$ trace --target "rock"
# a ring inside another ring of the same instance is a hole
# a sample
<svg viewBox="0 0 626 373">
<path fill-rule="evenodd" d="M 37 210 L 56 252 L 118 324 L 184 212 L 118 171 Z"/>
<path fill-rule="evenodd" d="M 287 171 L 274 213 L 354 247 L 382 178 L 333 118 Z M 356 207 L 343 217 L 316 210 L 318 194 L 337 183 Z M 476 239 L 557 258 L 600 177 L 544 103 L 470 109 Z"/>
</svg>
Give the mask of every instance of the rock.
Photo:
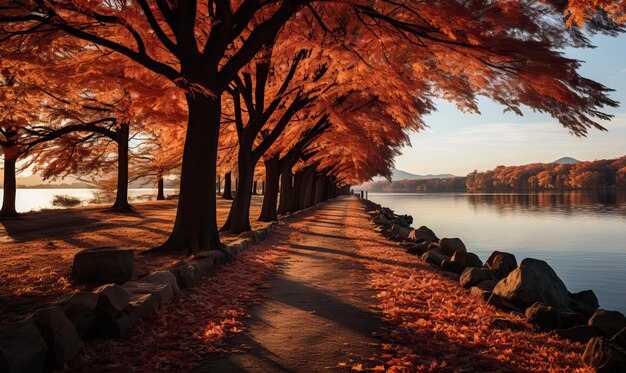
<svg viewBox="0 0 626 373">
<path fill-rule="evenodd" d="M 494 289 L 494 293 L 506 300 L 515 304 L 521 307 L 527 307 L 537 302 L 552 306 L 561 310 L 569 310 L 569 295 L 567 289 L 564 284 L 551 267 L 546 262 L 535 259 L 527 258 L 522 261 L 519 267 L 514 270 L 505 278 L 500 281 Z"/>
<path fill-rule="evenodd" d="M 214 273 L 214 258 L 203 258 L 201 259 L 186 259 L 185 262 L 190 265 L 196 267 L 198 273 L 200 278 L 204 278 Z"/>
<path fill-rule="evenodd" d="M 123 312 L 128 316 L 130 325 L 134 325 L 141 319 L 146 317 L 150 315 L 156 311 L 158 307 L 158 302 L 156 301 L 156 297 L 152 294 L 132 294 L 128 305 Z M 164 286 L 163 284 L 158 286 Z"/>
<path fill-rule="evenodd" d="M 82 250 L 74 256 L 74 260 L 72 268 L 72 276 L 80 281 L 102 283 L 123 283 L 133 278 L 133 265 L 134 253 L 132 249 L 124 249 L 107 247 Z"/>
<path fill-rule="evenodd" d="M 454 272 L 447 271 L 443 271 L 442 274 L 443 276 L 451 279 L 454 281 L 458 281 L 460 275 Z"/>
<path fill-rule="evenodd" d="M 483 290 L 488 290 L 486 291 L 492 292 L 495 287 L 497 284 L 498 283 L 494 280 L 486 280 L 477 284 L 476 287 Z"/>
<path fill-rule="evenodd" d="M 169 285 L 172 290 L 174 295 L 178 294 L 180 291 L 177 280 L 174 274 L 168 271 L 156 271 L 141 279 L 140 282 L 154 283 L 159 284 L 165 284 Z"/>
<path fill-rule="evenodd" d="M 476 254 L 467 252 L 458 251 L 454 253 L 451 261 L 457 263 L 464 269 L 468 267 L 481 267 L 484 265 L 480 259 Z"/>
<path fill-rule="evenodd" d="M 490 323 L 492 328 L 503 330 L 524 331 L 529 330 L 523 322 L 504 318 L 494 318 Z"/>
<path fill-rule="evenodd" d="M 440 265 L 440 268 L 444 271 L 452 272 L 456 274 L 459 274 L 463 272 L 464 268 L 457 262 L 452 261 L 448 260 L 443 260 Z"/>
<path fill-rule="evenodd" d="M 458 238 L 442 238 L 439 242 L 442 250 L 449 256 L 453 256 L 457 251 L 463 252 L 467 252 L 466 248 L 463 242 Z"/>
<path fill-rule="evenodd" d="M 66 316 L 72 323 L 81 338 L 89 331 L 91 325 L 94 321 L 96 316 L 96 309 L 98 304 L 99 296 L 91 292 L 81 291 L 65 297 L 59 302 L 59 306 L 61 306 Z"/>
<path fill-rule="evenodd" d="M 504 311 L 513 312 L 520 315 L 524 315 L 523 314 L 522 310 L 512 303 L 508 301 L 493 293 L 492 293 L 487 302 L 489 304 Z"/>
<path fill-rule="evenodd" d="M 132 325 L 132 320 L 124 311 L 113 316 L 108 317 L 103 317 L 96 319 L 89 333 L 91 337 L 102 339 L 122 339 L 127 337 L 128 331 Z"/>
<path fill-rule="evenodd" d="M 593 327 L 586 325 L 576 326 L 566 329 L 557 329 L 553 331 L 553 334 L 565 339 L 576 342 L 581 343 L 587 343 L 590 339 L 594 338 L 599 337 L 598 332 Z"/>
<path fill-rule="evenodd" d="M 130 281 L 122 286 L 129 294 L 132 301 L 133 296 L 149 294 L 153 296 L 153 301 L 156 305 L 160 305 L 171 302 L 174 298 L 174 294 L 170 284 L 140 282 Z"/>
<path fill-rule="evenodd" d="M 618 311 L 611 311 L 600 309 L 598 309 L 589 320 L 588 324 L 593 327 L 597 329 L 600 333 L 608 338 L 611 338 L 623 329 L 626 325 L 626 317 Z"/>
<path fill-rule="evenodd" d="M 0 331 L 0 372 L 12 373 L 23 372 L 42 372 L 44 369 L 44 363 L 48 350 L 47 345 L 38 328 L 32 320 L 24 320 L 12 324 Z"/>
<path fill-rule="evenodd" d="M 422 260 L 426 262 L 434 265 L 438 267 L 440 266 L 442 261 L 445 260 L 449 260 L 449 257 L 442 253 L 436 250 L 429 250 L 429 251 L 423 254 L 421 258 Z"/>
<path fill-rule="evenodd" d="M 488 300 L 491 295 L 491 291 L 482 289 L 476 286 L 474 286 L 470 288 L 470 295 L 477 297 L 479 297 L 486 301 Z"/>
<path fill-rule="evenodd" d="M 554 308 L 540 303 L 536 303 L 526 309 L 525 314 L 526 320 L 530 323 L 535 325 L 542 331 L 548 332 L 562 327 L 562 320 L 560 312 Z"/>
<path fill-rule="evenodd" d="M 428 250 L 436 250 L 442 254 L 447 256 L 448 255 L 444 253 L 442 249 L 441 251 L 441 246 L 437 243 L 433 242 L 428 244 Z"/>
<path fill-rule="evenodd" d="M 490 256 L 484 265 L 490 270 L 500 279 L 507 277 L 517 266 L 517 262 L 514 255 L 506 252 L 494 251 Z"/>
<path fill-rule="evenodd" d="M 93 290 L 93 293 L 98 295 L 97 313 L 112 316 L 122 311 L 128 304 L 130 296 L 121 286 L 114 284 L 107 284 Z"/>
<path fill-rule="evenodd" d="M 411 230 L 408 235 L 407 240 L 418 243 L 421 242 L 438 242 L 439 240 L 433 231 L 425 226 L 422 226 L 418 228 Z"/>
<path fill-rule="evenodd" d="M 193 286 L 198 279 L 198 275 L 197 271 L 195 267 L 189 265 L 183 261 L 179 261 L 169 268 L 168 267 L 168 271 L 172 273 L 176 278 L 180 288 L 189 288 Z"/>
<path fill-rule="evenodd" d="M 197 259 L 212 258 L 215 267 L 219 267 L 227 261 L 226 255 L 222 252 L 218 250 L 210 250 L 206 251 L 202 251 L 196 254 L 195 258 Z"/>
<path fill-rule="evenodd" d="M 626 352 L 617 346 L 613 345 L 606 339 L 601 337 L 597 337 L 590 340 L 587 344 L 584 352 L 582 358 L 584 365 L 595 370 L 600 373 L 607 372 L 626 372 Z"/>
<path fill-rule="evenodd" d="M 623 348 L 626 348 L 626 328 L 623 328 L 621 331 L 614 335 L 611 339 L 611 343 L 615 344 Z"/>
<path fill-rule="evenodd" d="M 238 255 L 241 250 L 243 249 L 241 245 L 235 244 L 225 244 L 223 247 L 224 252 L 226 252 L 230 257 L 234 257 Z"/>
<path fill-rule="evenodd" d="M 576 326 L 587 325 L 587 319 L 578 313 L 569 311 L 560 311 L 562 319 L 563 327 L 564 328 L 568 328 Z"/>
<path fill-rule="evenodd" d="M 412 254 L 422 255 L 426 252 L 428 251 L 428 243 L 424 242 L 419 242 L 421 243 L 410 243 L 410 246 L 407 246 L 407 253 Z"/>
<path fill-rule="evenodd" d="M 67 318 L 61 307 L 58 306 L 39 310 L 32 314 L 30 317 L 38 328 L 41 335 L 47 344 L 48 348 L 44 364 L 48 369 L 62 368 L 65 362 L 69 361 L 76 357 L 82 350 L 82 345 L 80 337 L 71 321 Z"/>
<path fill-rule="evenodd" d="M 598 299 L 597 298 L 592 290 L 586 290 L 576 293 L 570 293 L 570 307 L 575 311 L 583 315 L 588 319 L 592 316 L 599 307 Z"/>
<path fill-rule="evenodd" d="M 267 237 L 267 233 L 266 229 L 261 228 L 254 231 L 253 232 L 256 242 L 259 242 L 265 240 Z"/>
<path fill-rule="evenodd" d="M 488 270 L 484 268 L 472 267 L 467 267 L 461 274 L 459 282 L 461 286 L 467 289 L 488 280 L 495 280 L 495 276 Z"/>
</svg>

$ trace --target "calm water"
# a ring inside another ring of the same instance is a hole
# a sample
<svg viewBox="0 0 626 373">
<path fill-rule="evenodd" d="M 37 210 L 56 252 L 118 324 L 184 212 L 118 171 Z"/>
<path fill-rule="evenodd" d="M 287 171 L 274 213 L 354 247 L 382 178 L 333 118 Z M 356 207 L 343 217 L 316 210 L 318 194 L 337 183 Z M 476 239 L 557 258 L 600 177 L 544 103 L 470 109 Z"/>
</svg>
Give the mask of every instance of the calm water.
<svg viewBox="0 0 626 373">
<path fill-rule="evenodd" d="M 576 192 L 521 194 L 514 193 L 502 194 L 437 193 L 413 194 L 369 193 L 369 199 L 403 214 L 411 214 L 414 218 L 414 227 L 425 225 L 434 230 L 439 237 L 460 237 L 470 251 L 475 252 L 484 262 L 494 249 L 515 253 L 518 263 L 524 258 L 531 257 L 547 261 L 563 280 L 571 292 L 593 289 L 599 299 L 601 307 L 626 312 L 626 191 Z"/>
<path fill-rule="evenodd" d="M 53 206 L 52 201 L 56 195 L 61 195 L 74 197 L 81 200 L 81 205 L 113 203 L 115 194 L 101 192 L 93 189 L 18 189 L 16 197 L 16 210 L 19 212 L 35 211 L 43 209 L 64 208 L 59 206 Z M 156 190 L 150 189 L 129 189 L 129 200 L 148 200 L 155 199 L 156 195 Z M 165 189 L 166 195 L 175 193 L 173 189 Z M 3 192 L 0 188 L 0 205 Z"/>
</svg>

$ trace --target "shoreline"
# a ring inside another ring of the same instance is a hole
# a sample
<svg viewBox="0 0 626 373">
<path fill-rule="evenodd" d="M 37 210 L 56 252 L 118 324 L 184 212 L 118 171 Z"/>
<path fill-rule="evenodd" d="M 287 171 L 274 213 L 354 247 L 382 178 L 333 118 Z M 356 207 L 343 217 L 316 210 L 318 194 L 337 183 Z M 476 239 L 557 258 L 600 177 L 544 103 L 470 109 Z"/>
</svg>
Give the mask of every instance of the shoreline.
<svg viewBox="0 0 626 373">
<path fill-rule="evenodd" d="M 587 366 L 597 368 L 604 364 L 620 364 L 626 361 L 624 338 L 626 334 L 626 317 L 619 312 L 600 309 L 597 299 L 591 290 L 571 294 L 546 261 L 528 258 L 523 260 L 518 266 L 514 255 L 504 252 L 494 251 L 484 265 L 478 256 L 468 251 L 460 238 L 438 238 L 433 231 L 426 227 L 412 228 L 413 218 L 407 215 L 397 215 L 391 210 L 368 200 L 362 200 L 370 212 L 377 232 L 394 241 L 399 242 L 401 247 L 436 269 L 462 287 L 469 290 L 469 295 L 482 298 L 486 303 L 524 318 L 538 330 L 586 345 L 582 359 Z"/>
</svg>

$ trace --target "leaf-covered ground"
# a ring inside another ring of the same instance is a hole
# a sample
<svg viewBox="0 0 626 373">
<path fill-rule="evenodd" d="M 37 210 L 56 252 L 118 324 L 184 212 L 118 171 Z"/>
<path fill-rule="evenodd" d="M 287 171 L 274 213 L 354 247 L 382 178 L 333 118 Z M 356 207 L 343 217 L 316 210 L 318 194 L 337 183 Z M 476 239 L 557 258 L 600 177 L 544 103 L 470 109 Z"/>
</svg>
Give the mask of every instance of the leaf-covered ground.
<svg viewBox="0 0 626 373">
<path fill-rule="evenodd" d="M 497 310 L 479 298 L 474 298 L 454 281 L 443 276 L 440 271 L 421 261 L 415 256 L 407 254 L 396 244 L 387 241 L 371 229 L 372 225 L 366 221 L 366 214 L 362 211 L 349 218 L 346 223 L 354 228 L 349 231 L 351 237 L 360 242 L 360 259 L 369 271 L 369 286 L 377 291 L 377 303 L 375 307 L 382 313 L 389 326 L 385 337 L 389 342 L 382 347 L 388 352 L 384 355 L 388 370 L 394 372 L 433 371 L 549 371 L 561 372 L 586 371 L 581 362 L 582 346 L 534 331 L 521 317 Z"/>
</svg>

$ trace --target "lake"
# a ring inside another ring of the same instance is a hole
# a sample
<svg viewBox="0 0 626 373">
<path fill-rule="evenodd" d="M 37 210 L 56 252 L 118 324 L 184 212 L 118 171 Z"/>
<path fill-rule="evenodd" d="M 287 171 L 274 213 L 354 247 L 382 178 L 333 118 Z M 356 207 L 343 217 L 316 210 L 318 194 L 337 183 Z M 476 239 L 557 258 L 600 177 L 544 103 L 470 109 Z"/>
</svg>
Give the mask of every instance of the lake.
<svg viewBox="0 0 626 373">
<path fill-rule="evenodd" d="M 574 191 L 570 192 L 514 193 L 437 193 L 413 194 L 369 193 L 369 199 L 393 210 L 397 213 L 413 215 L 415 228 L 425 224 L 440 237 L 458 237 L 462 239 L 468 250 L 477 254 L 484 262 L 495 249 L 515 254 L 519 263 L 524 258 L 531 257 L 547 261 L 562 279 L 571 292 L 592 289 L 598 297 L 601 307 L 626 313 L 626 191 Z"/>
<path fill-rule="evenodd" d="M 52 201 L 56 195 L 68 196 L 77 198 L 82 201 L 81 205 L 100 204 L 112 203 L 115 196 L 115 192 L 104 192 L 94 189 L 82 189 L 75 188 L 71 189 L 18 189 L 16 196 L 16 211 L 23 212 L 35 211 L 43 209 L 65 208 L 61 206 L 53 206 Z M 136 200 L 150 200 L 156 198 L 156 189 L 144 189 L 129 189 L 129 198 L 131 201 Z M 175 189 L 165 189 L 165 195 L 174 194 Z M 3 192 L 0 188 L 0 205 Z"/>
</svg>

